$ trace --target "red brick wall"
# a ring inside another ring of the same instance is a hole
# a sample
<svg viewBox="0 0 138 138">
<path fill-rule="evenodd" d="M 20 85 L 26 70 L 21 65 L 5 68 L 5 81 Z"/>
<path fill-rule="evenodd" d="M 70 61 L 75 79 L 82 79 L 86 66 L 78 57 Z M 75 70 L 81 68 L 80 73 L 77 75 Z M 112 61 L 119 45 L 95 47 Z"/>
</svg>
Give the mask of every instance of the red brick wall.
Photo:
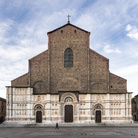
<svg viewBox="0 0 138 138">
<path fill-rule="evenodd" d="M 93 93 L 105 93 L 109 91 L 109 60 L 96 52 L 90 49 L 90 92 Z"/>
<path fill-rule="evenodd" d="M 41 89 L 40 92 L 43 93 L 48 93 L 49 91 L 49 72 L 48 68 L 49 70 L 48 66 L 49 68 L 48 62 L 49 64 L 48 59 L 49 61 L 48 56 L 48 50 L 44 51 L 44 52 L 29 60 L 29 64 L 30 80 L 30 85 L 33 87 L 37 87 L 38 85 L 38 88 L 40 84 L 41 85 Z"/>
<path fill-rule="evenodd" d="M 119 93 L 123 93 L 127 92 L 127 88 L 126 84 L 127 80 L 120 77 L 114 74 L 110 73 L 110 92 L 112 93 L 116 92 Z"/>
<path fill-rule="evenodd" d="M 90 33 L 72 25 L 69 24 L 48 33 L 48 50 L 45 51 L 29 60 L 29 73 L 26 74 L 12 81 L 12 86 L 29 86 L 33 87 L 35 92 L 44 93 L 58 93 L 58 91 L 80 91 L 80 93 L 106 93 L 110 91 L 112 93 L 122 93 L 126 92 L 126 80 L 109 72 L 109 60 L 103 56 L 94 51 L 89 48 L 89 37 Z M 71 48 L 73 52 L 73 67 L 69 67 L 65 68 L 64 65 L 64 53 L 67 48 Z"/>
<path fill-rule="evenodd" d="M 79 29 L 69 25 L 52 33 L 48 34 L 49 39 L 49 43 L 50 63 L 50 67 L 51 77 L 50 75 L 51 83 L 51 92 L 66 91 L 73 91 L 88 92 L 88 77 L 89 59 L 88 61 L 89 53 L 89 33 L 83 31 Z M 65 68 L 64 65 L 64 52 L 67 48 L 71 48 L 73 52 L 73 67 L 69 68 Z M 61 30 L 63 30 L 63 33 L 61 33 Z M 76 33 L 73 31 L 76 30 Z"/>
<path fill-rule="evenodd" d="M 11 81 L 11 85 L 14 86 L 23 86 L 21 87 L 25 86 L 29 86 L 29 73 L 27 73 Z"/>
</svg>

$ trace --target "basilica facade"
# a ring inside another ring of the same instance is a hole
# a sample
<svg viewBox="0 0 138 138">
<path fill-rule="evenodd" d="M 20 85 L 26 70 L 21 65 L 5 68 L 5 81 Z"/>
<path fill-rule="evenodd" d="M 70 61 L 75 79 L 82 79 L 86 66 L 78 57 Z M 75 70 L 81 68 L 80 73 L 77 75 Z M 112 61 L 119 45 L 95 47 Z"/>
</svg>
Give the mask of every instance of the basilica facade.
<svg viewBox="0 0 138 138">
<path fill-rule="evenodd" d="M 127 92 L 127 80 L 114 74 L 109 71 L 109 59 L 101 55 L 93 50 L 89 48 L 89 40 L 90 32 L 82 29 L 68 22 L 68 23 L 48 33 L 48 49 L 34 57 L 29 60 L 29 68 L 27 73 L 11 81 L 11 86 L 7 86 L 6 101 L 7 99 L 6 116 L 6 122 L 17 123 L 22 123 L 27 124 L 32 123 L 57 123 L 55 122 L 64 123 L 128 123 L 132 121 L 131 110 L 131 97 L 132 93 Z"/>
</svg>

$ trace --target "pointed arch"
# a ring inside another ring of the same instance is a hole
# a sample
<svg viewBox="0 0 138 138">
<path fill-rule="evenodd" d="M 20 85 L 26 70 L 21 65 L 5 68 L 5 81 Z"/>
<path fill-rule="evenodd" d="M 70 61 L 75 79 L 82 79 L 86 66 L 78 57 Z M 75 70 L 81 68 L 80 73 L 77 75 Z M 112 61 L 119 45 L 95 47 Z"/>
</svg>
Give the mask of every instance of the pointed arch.
<svg viewBox="0 0 138 138">
<path fill-rule="evenodd" d="M 64 67 L 73 67 L 73 52 L 71 48 L 67 48 L 64 53 Z"/>
<path fill-rule="evenodd" d="M 102 110 L 103 108 L 103 106 L 102 105 L 98 103 L 98 105 L 97 103 L 94 107 L 95 110 L 98 109 Z"/>
</svg>

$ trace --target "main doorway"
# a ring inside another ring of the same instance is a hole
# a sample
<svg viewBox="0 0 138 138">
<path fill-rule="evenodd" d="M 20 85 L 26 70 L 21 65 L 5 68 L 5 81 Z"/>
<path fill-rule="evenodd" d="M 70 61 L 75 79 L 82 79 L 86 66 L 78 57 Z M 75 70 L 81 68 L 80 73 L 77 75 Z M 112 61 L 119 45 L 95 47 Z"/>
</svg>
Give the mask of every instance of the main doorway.
<svg viewBox="0 0 138 138">
<path fill-rule="evenodd" d="M 65 105 L 65 110 L 64 110 L 65 112 L 65 116 L 64 121 L 67 122 L 73 122 L 73 106 L 71 105 Z"/>
<path fill-rule="evenodd" d="M 42 123 L 42 112 L 41 111 L 37 111 L 36 114 L 36 123 Z"/>
<path fill-rule="evenodd" d="M 101 123 L 101 112 L 102 111 L 98 110 L 96 112 L 96 120 L 95 118 L 96 123 Z"/>
</svg>

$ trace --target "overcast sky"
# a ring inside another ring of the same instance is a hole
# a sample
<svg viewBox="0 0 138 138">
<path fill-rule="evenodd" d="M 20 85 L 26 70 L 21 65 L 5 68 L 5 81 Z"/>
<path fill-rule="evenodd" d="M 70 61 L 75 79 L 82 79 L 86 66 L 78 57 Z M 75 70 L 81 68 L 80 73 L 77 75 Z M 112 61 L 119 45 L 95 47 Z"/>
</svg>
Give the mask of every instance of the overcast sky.
<svg viewBox="0 0 138 138">
<path fill-rule="evenodd" d="M 6 98 L 6 90 L 5 86 L 10 86 L 13 79 L 28 72 L 28 59 L 29 59 L 47 49 L 48 47 L 48 43 L 47 32 L 51 31 L 67 23 L 67 14 L 71 15 L 71 23 L 81 28 L 91 32 L 90 39 L 90 48 L 96 51 L 109 59 L 110 65 L 110 72 L 114 73 L 126 79 L 127 79 L 127 88 L 128 92 L 134 92 L 132 96 L 138 94 L 138 0 L 0 0 L 0 97 Z"/>
</svg>

